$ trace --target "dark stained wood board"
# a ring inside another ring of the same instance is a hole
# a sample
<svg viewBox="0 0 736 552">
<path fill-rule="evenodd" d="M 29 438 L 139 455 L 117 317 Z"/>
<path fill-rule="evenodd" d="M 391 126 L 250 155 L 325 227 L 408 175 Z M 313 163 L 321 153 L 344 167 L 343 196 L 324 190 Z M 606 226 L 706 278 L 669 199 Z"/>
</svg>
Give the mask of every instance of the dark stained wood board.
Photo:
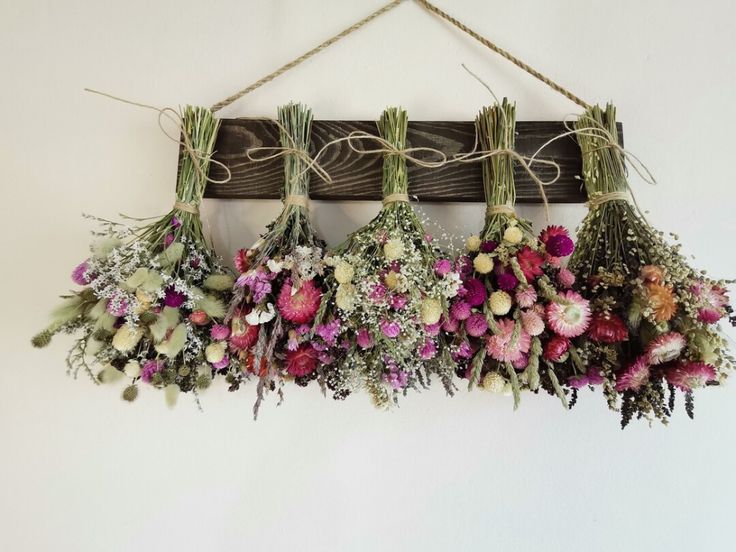
<svg viewBox="0 0 736 552">
<path fill-rule="evenodd" d="M 248 148 L 279 146 L 279 130 L 271 120 L 251 119 L 223 119 L 217 139 L 214 158 L 230 168 L 232 178 L 225 184 L 208 183 L 205 197 L 224 199 L 277 199 L 281 197 L 283 182 L 283 158 L 262 162 L 250 162 L 245 153 Z M 310 197 L 319 200 L 381 200 L 382 154 L 357 154 L 344 143 L 331 146 L 318 160 L 334 181 L 329 185 L 312 173 Z M 439 168 L 424 168 L 409 163 L 409 193 L 422 202 L 484 202 L 481 163 L 455 163 Z M 561 178 L 545 190 L 549 201 L 556 203 L 583 203 L 586 199 L 581 180 L 581 157 L 578 145 L 573 137 L 563 137 L 550 144 L 539 157 L 556 161 L 561 167 Z M 407 147 L 431 147 L 442 151 L 449 157 L 472 149 L 475 137 L 474 124 L 470 122 L 443 122 L 415 121 L 408 124 Z M 566 130 L 562 122 L 521 122 L 517 122 L 516 149 L 520 154 L 530 156 L 543 144 Z M 311 156 L 327 143 L 355 131 L 378 134 L 375 121 L 336 121 L 321 120 L 313 122 Z M 518 203 L 540 203 L 541 199 L 537 186 L 517 163 L 515 178 Z M 553 168 L 543 165 L 534 165 L 541 180 L 550 180 L 555 172 Z M 222 180 L 227 175 L 222 168 L 213 163 L 210 175 L 215 180 Z M 355 145 L 368 149 L 380 147 L 375 143 L 366 141 Z M 619 123 L 619 138 L 623 140 L 622 127 Z"/>
</svg>

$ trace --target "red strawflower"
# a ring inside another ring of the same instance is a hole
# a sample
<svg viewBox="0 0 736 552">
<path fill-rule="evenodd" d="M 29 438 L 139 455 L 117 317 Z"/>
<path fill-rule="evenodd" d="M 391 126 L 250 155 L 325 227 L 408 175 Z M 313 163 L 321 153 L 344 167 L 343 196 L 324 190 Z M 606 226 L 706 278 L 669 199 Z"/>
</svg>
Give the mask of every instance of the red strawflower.
<svg viewBox="0 0 736 552">
<path fill-rule="evenodd" d="M 294 351 L 287 351 L 285 358 L 287 372 L 291 375 L 296 377 L 308 375 L 316 369 L 318 362 L 318 353 L 310 343 L 303 343 Z"/>
<path fill-rule="evenodd" d="M 628 330 L 625 324 L 621 318 L 614 314 L 597 313 L 593 317 L 587 331 L 587 335 L 591 340 L 606 343 L 616 343 L 628 340 Z"/>
<path fill-rule="evenodd" d="M 543 358 L 552 362 L 558 362 L 563 359 L 564 356 L 568 351 L 570 347 L 570 343 L 569 339 L 558 335 L 553 335 L 545 344 L 543 352 Z"/>
<path fill-rule="evenodd" d="M 701 362 L 684 361 L 677 364 L 672 368 L 666 371 L 665 376 L 668 382 L 683 391 L 688 392 L 696 388 L 704 386 L 708 382 L 716 380 L 716 371 L 714 367 L 708 364 Z"/>
<path fill-rule="evenodd" d="M 239 273 L 244 273 L 248 270 L 250 263 L 250 250 L 246 249 L 239 249 L 234 256 L 233 259 L 234 264 Z"/>
<path fill-rule="evenodd" d="M 280 313 L 283 318 L 296 324 L 303 324 L 312 320 L 316 314 L 321 302 L 321 292 L 312 279 L 301 283 L 300 287 L 294 294 L 291 282 L 286 282 L 282 287 L 279 294 L 277 302 L 277 306 Z"/>
<path fill-rule="evenodd" d="M 531 282 L 536 278 L 543 274 L 542 266 L 544 262 L 544 256 L 539 252 L 532 249 L 528 246 L 524 246 L 517 254 L 517 260 L 524 275 L 528 283 Z"/>
<path fill-rule="evenodd" d="M 540 241 L 546 244 L 550 238 L 557 236 L 569 237 L 569 233 L 567 229 L 561 226 L 557 225 L 550 225 L 541 232 L 539 238 Z"/>
<path fill-rule="evenodd" d="M 229 340 L 230 348 L 236 351 L 242 352 L 248 349 L 255 344 L 258 338 L 260 327 L 259 325 L 252 326 L 248 324 L 245 318 L 251 309 L 237 309 L 233 315 L 231 322 L 231 334 Z"/>
</svg>

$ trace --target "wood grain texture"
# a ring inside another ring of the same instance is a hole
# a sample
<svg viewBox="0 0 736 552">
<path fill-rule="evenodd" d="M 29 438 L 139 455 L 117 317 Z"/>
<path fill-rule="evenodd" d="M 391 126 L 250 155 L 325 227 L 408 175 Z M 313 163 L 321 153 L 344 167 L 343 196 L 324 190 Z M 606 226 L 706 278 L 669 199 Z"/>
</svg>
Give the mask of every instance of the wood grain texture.
<svg viewBox="0 0 736 552">
<path fill-rule="evenodd" d="M 272 121 L 257 119 L 224 119 L 216 142 L 214 158 L 229 167 L 232 177 L 226 184 L 208 184 L 205 197 L 227 199 L 277 199 L 281 197 L 283 182 L 283 160 L 279 158 L 270 161 L 252 162 L 246 156 L 246 149 L 262 146 L 268 147 L 279 146 L 278 128 Z M 343 142 L 330 147 L 320 158 L 320 163 L 333 179 L 333 184 L 327 184 L 312 173 L 310 197 L 321 200 L 380 200 L 382 156 L 378 154 L 357 154 Z M 481 163 L 454 163 L 434 170 L 409 164 L 409 193 L 423 202 L 484 202 Z M 414 121 L 409 123 L 407 138 L 409 147 L 431 147 L 442 151 L 448 156 L 473 150 L 475 135 L 473 122 Z M 561 178 L 546 189 L 548 200 L 555 203 L 580 203 L 586 200 L 580 179 L 581 159 L 579 147 L 573 137 L 564 137 L 545 148 L 542 158 L 555 160 L 561 168 Z M 564 132 L 565 128 L 562 122 L 523 122 L 517 122 L 516 148 L 520 154 L 529 156 L 550 139 Z M 355 131 L 377 134 L 376 122 L 372 121 L 332 121 L 322 120 L 313 122 L 311 156 L 327 143 Z M 517 166 L 515 176 L 518 203 L 539 203 L 541 199 L 537 186 L 523 169 Z M 535 169 L 542 180 L 550 180 L 554 175 L 554 169 L 544 165 L 536 165 Z M 226 174 L 222 167 L 212 164 L 211 177 L 216 180 L 224 179 Z M 375 149 L 377 144 L 365 142 L 364 149 Z M 619 123 L 619 133 L 622 140 L 622 129 Z"/>
</svg>

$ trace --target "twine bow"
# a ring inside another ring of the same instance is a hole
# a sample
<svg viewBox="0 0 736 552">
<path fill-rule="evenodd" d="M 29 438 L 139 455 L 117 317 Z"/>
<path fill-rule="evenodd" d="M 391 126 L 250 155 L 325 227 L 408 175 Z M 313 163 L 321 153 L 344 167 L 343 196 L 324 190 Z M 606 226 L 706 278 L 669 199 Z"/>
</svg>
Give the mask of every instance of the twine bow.
<svg viewBox="0 0 736 552">
<path fill-rule="evenodd" d="M 333 180 L 324 168 L 319 164 L 317 160 L 321 151 L 312 158 L 305 149 L 298 146 L 286 127 L 279 120 L 271 120 L 280 130 L 290 143 L 290 146 L 261 146 L 250 148 L 246 151 L 246 157 L 253 162 L 264 162 L 288 155 L 294 155 L 303 161 L 306 165 L 303 171 L 296 176 L 301 176 L 310 170 L 314 171 L 325 183 L 332 184 Z M 273 152 L 261 157 L 253 157 L 254 152 Z"/>
<path fill-rule="evenodd" d="M 181 113 L 170 107 L 159 108 L 155 106 L 132 101 L 93 89 L 84 88 L 85 91 L 127 104 L 155 111 L 158 113 L 158 125 L 165 136 L 182 147 L 188 156 L 192 159 L 194 168 L 203 180 L 215 184 L 223 184 L 229 182 L 232 177 L 230 169 L 223 163 L 214 159 L 208 154 L 198 151 L 192 144 L 192 138 L 185 130 Z M 216 180 L 209 177 L 203 170 L 201 166 L 202 162 L 214 163 L 222 168 L 228 174 L 224 180 Z M 177 200 L 172 208 L 198 215 L 199 210 L 196 204 L 185 203 Z M 174 124 L 182 139 L 177 138 L 169 133 L 164 126 L 163 121 L 164 117 Z"/>
</svg>

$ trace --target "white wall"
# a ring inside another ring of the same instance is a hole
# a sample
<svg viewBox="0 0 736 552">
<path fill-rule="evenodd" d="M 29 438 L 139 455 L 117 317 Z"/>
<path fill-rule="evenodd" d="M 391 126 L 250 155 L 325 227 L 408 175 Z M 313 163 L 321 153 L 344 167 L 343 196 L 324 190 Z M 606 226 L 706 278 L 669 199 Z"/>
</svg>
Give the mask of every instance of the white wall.
<svg viewBox="0 0 736 552">
<path fill-rule="evenodd" d="M 450 401 L 439 390 L 412 396 L 392 413 L 377 412 L 363 395 L 339 404 L 320 398 L 316 389 L 291 389 L 283 406 L 267 403 L 257 424 L 251 421 L 252 389 L 233 395 L 221 387 L 204 394 L 204 414 L 186 397 L 170 413 L 160 394 L 146 393 L 133 406 L 118 400 L 120 388 L 97 388 L 86 379 L 73 380 L 64 374 L 63 356 L 70 341 L 60 338 L 48 350 L 30 350 L 29 337 L 43 325 L 56 296 L 70 287 L 69 271 L 86 254 L 90 228 L 79 213 L 153 215 L 166 211 L 173 198 L 177 147 L 159 133 L 154 114 L 83 93 L 85 85 L 156 105 L 211 104 L 261 76 L 382 4 L 382 0 L 174 1 L 0 0 L 0 164 L 2 176 L 2 361 L 0 372 L 0 551 L 279 550 L 599 550 L 732 550 L 732 498 L 736 493 L 733 387 L 699 393 L 694 423 L 678 411 L 669 428 L 635 424 L 623 433 L 601 397 L 585 391 L 573 412 L 565 413 L 554 398 L 527 396 L 515 414 L 509 398 L 463 392 Z M 732 162 L 736 124 L 736 65 L 733 2 L 562 0 L 436 2 L 590 101 L 616 100 L 629 147 L 652 169 L 661 184 L 653 188 L 634 179 L 637 195 L 658 227 L 680 233 L 686 249 L 716 276 L 736 275 L 733 253 L 735 187 Z M 276 106 L 295 98 L 310 104 L 318 118 L 375 118 L 386 104 L 402 104 L 415 119 L 469 120 L 490 97 L 459 66 L 464 61 L 496 90 L 517 100 L 519 119 L 559 120 L 577 107 L 407 1 L 392 13 L 224 111 L 223 116 L 275 116 Z M 276 201 L 206 202 L 207 221 L 223 254 L 250 243 L 280 208 Z M 313 214 L 331 244 L 375 215 L 377 203 L 316 204 Z M 480 227 L 483 205 L 425 206 L 446 228 L 467 232 Z M 554 220 L 574 227 L 584 215 L 583 206 L 554 206 Z M 521 213 L 543 224 L 541 207 L 522 206 Z"/>
</svg>

